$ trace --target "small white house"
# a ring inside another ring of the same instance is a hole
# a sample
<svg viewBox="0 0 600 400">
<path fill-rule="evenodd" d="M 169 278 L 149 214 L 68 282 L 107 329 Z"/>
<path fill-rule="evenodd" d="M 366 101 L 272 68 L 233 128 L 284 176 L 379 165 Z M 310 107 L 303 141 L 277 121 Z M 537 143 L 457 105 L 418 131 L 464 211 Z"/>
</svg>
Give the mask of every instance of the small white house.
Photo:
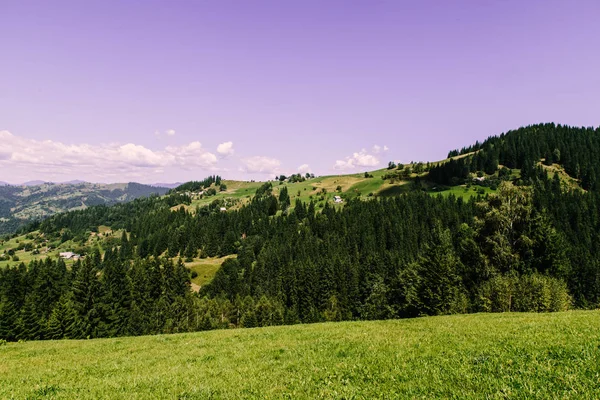
<svg viewBox="0 0 600 400">
<path fill-rule="evenodd" d="M 223 212 L 227 211 L 226 207 L 220 207 L 220 211 Z"/>
<path fill-rule="evenodd" d="M 477 177 L 476 176 L 475 181 L 482 182 L 485 180 L 485 177 L 481 176 L 483 177 Z"/>
<path fill-rule="evenodd" d="M 334 202 L 337 203 L 342 203 L 343 201 L 343 199 L 339 196 L 335 195 L 337 196 L 334 196 Z"/>
<path fill-rule="evenodd" d="M 59 256 L 64 259 L 70 259 L 77 255 L 76 254 L 72 252 L 61 252 L 60 251 Z"/>
</svg>

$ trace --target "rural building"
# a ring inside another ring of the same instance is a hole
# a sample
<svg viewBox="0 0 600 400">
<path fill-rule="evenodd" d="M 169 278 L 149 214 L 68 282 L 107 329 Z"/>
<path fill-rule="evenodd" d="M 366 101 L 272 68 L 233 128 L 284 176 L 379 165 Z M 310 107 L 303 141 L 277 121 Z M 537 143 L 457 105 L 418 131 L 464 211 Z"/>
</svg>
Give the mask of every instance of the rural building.
<svg viewBox="0 0 600 400">
<path fill-rule="evenodd" d="M 66 259 L 72 259 L 77 260 L 82 257 L 78 254 L 71 252 L 60 252 L 59 255 L 61 258 Z"/>
<path fill-rule="evenodd" d="M 225 212 L 227 210 L 226 207 L 220 207 L 220 211 L 223 212 Z"/>
<path fill-rule="evenodd" d="M 334 202 L 337 203 L 342 203 L 343 201 L 343 199 L 339 196 L 335 195 L 337 196 L 334 196 Z"/>
</svg>

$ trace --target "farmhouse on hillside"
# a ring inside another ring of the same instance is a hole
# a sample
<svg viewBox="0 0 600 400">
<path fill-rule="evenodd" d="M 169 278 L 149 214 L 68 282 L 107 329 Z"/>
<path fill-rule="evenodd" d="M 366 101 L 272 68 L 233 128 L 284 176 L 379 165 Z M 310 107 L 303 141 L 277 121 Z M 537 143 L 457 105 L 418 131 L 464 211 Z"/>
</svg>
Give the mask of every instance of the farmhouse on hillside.
<svg viewBox="0 0 600 400">
<path fill-rule="evenodd" d="M 82 257 L 78 254 L 71 252 L 61 252 L 60 251 L 59 256 L 64 259 L 70 259 L 77 260 Z"/>
</svg>

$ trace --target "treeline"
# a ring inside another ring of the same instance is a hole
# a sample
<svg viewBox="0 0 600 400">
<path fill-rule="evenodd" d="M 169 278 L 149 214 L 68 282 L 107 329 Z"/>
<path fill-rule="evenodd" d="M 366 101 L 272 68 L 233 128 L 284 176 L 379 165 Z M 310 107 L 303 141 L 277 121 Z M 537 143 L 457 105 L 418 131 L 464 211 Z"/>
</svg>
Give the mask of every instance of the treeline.
<svg viewBox="0 0 600 400">
<path fill-rule="evenodd" d="M 512 169 L 520 169 L 522 178 L 525 183 L 529 184 L 535 172 L 535 165 L 543 159 L 546 165 L 560 164 L 571 177 L 579 179 L 582 187 L 586 190 L 597 190 L 600 171 L 600 128 L 578 128 L 550 123 L 529 126 L 491 137 L 482 143 L 477 143 L 473 146 L 450 152 L 449 156 L 455 156 L 460 154 L 475 153 L 468 156 L 450 161 L 441 165 L 431 168 L 429 175 L 430 179 L 436 182 L 444 184 L 455 184 L 464 182 L 470 173 L 480 171 L 490 174 L 495 173 L 499 165 Z"/>
</svg>

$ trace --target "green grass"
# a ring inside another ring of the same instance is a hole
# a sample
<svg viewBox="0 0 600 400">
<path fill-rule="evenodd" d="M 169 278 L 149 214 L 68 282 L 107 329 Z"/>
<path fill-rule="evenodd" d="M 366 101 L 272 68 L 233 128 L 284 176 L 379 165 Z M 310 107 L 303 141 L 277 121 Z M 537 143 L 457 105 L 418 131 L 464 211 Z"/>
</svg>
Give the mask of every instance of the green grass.
<svg viewBox="0 0 600 400">
<path fill-rule="evenodd" d="M 60 250 L 56 249 L 50 251 L 46 253 L 34 254 L 30 251 L 16 250 L 16 248 L 23 244 L 32 243 L 34 241 L 30 239 L 26 239 L 26 235 L 22 235 L 6 241 L 0 245 L 0 254 L 7 252 L 11 249 L 15 250 L 15 255 L 18 257 L 19 261 L 8 260 L 0 261 L 0 269 L 10 265 L 17 265 L 23 262 L 27 265 L 31 260 L 44 259 L 49 256 L 52 257 L 57 257 Z M 32 234 L 37 235 L 37 231 Z"/>
<path fill-rule="evenodd" d="M 226 256 L 221 258 L 215 258 L 197 259 L 191 262 L 185 263 L 186 267 L 188 267 L 191 271 L 195 271 L 198 275 L 196 278 L 192 279 L 192 283 L 200 287 L 211 281 L 214 276 L 221 265 L 225 260 L 235 256 Z"/>
<path fill-rule="evenodd" d="M 484 314 L 431 317 L 400 321 L 349 322 L 219 331 L 172 335 L 80 341 L 58 341 L 11 343 L 0 347 L 0 398 L 107 399 L 117 398 L 140 399 L 155 398 L 178 399 L 316 399 L 430 398 L 483 399 L 592 399 L 600 396 L 600 311 L 577 311 L 551 314 Z"/>
<path fill-rule="evenodd" d="M 450 187 L 449 189 L 437 192 L 435 191 L 428 192 L 433 195 L 440 194 L 444 196 L 448 196 L 451 194 L 457 197 L 463 197 L 466 201 L 472 197 L 479 195 L 479 194 L 484 195 L 489 194 L 497 192 L 488 187 L 476 185 L 472 185 L 470 188 L 465 185 L 460 185 L 458 186 Z M 483 194 L 479 192 L 483 189 Z"/>
</svg>

